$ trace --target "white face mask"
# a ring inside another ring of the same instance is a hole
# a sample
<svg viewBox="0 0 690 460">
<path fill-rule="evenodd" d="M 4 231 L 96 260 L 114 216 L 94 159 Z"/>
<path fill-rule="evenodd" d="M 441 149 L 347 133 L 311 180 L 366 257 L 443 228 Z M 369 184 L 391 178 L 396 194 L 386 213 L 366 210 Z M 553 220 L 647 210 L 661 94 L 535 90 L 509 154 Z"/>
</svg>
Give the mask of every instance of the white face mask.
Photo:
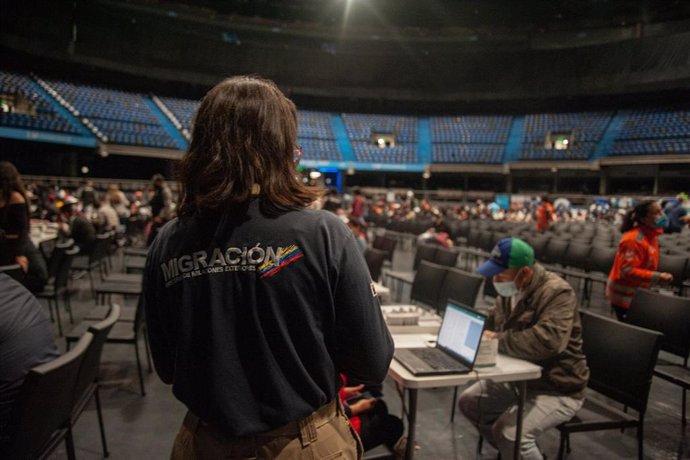
<svg viewBox="0 0 690 460">
<path fill-rule="evenodd" d="M 519 293 L 519 291 L 514 281 L 500 282 L 494 282 L 493 283 L 496 291 L 500 296 L 505 297 L 511 297 Z"/>
<path fill-rule="evenodd" d="M 520 277 L 520 272 L 518 272 L 513 280 L 501 282 L 493 281 L 494 286 L 497 293 L 501 296 L 507 298 L 517 296 L 520 292 L 519 288 L 517 287 L 516 282 L 517 278 Z"/>
</svg>

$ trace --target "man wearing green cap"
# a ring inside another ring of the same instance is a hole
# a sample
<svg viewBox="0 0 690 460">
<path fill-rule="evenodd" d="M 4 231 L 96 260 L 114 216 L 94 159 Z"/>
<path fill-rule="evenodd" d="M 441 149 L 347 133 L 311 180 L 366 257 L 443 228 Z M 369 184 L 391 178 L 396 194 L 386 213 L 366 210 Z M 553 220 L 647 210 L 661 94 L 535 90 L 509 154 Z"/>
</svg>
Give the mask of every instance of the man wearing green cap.
<svg viewBox="0 0 690 460">
<path fill-rule="evenodd" d="M 490 259 L 478 267 L 477 271 L 487 278 L 491 278 L 498 294 L 493 312 L 494 329 L 485 333 L 486 337 L 499 339 L 499 352 L 532 362 L 542 367 L 542 378 L 528 383 L 528 394 L 523 416 L 523 432 L 520 453 L 523 459 L 538 460 L 543 458 L 535 439 L 544 431 L 572 418 L 582 405 L 589 372 L 582 349 L 581 326 L 575 292 L 566 281 L 534 261 L 534 251 L 528 244 L 518 238 L 503 238 L 492 251 Z M 460 410 L 479 430 L 481 435 L 499 450 L 502 458 L 512 458 L 516 431 L 516 391 L 512 383 L 476 382 L 462 393 L 459 403 Z"/>
</svg>

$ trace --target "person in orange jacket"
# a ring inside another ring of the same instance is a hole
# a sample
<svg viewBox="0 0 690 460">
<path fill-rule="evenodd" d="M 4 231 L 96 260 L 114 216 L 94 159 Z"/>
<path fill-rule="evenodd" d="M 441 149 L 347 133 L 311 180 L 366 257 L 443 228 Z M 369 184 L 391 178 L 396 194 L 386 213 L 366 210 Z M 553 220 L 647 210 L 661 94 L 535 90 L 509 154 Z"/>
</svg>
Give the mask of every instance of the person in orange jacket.
<svg viewBox="0 0 690 460">
<path fill-rule="evenodd" d="M 537 211 L 537 230 L 542 233 L 548 230 L 555 219 L 555 214 L 554 208 L 552 204 L 547 197 L 543 197 L 541 201 L 542 201 Z"/>
<path fill-rule="evenodd" d="M 646 288 L 656 285 L 666 285 L 672 282 L 673 278 L 672 274 L 658 271 L 659 255 L 658 237 L 669 222 L 659 203 L 652 201 L 643 201 L 627 212 L 621 227 L 622 236 L 607 283 L 606 296 L 620 321 L 624 319 L 637 289 L 641 287 Z"/>
</svg>

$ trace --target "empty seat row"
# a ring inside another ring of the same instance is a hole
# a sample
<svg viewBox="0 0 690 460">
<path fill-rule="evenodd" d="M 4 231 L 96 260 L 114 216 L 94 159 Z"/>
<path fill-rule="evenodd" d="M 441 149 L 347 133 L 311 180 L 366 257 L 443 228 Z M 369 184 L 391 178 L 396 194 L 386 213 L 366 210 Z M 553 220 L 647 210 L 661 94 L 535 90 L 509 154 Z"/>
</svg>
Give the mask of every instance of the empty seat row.
<svg viewBox="0 0 690 460">
<path fill-rule="evenodd" d="M 344 122 L 348 136 L 352 141 L 369 141 L 374 133 L 378 132 L 395 134 L 397 142 L 417 142 L 417 117 L 412 117 L 385 115 L 359 114 L 342 114 L 342 118 Z"/>
<path fill-rule="evenodd" d="M 481 144 L 434 144 L 432 150 L 432 161 L 435 163 L 491 163 L 493 164 L 502 162 L 505 148 L 503 145 Z"/>
</svg>

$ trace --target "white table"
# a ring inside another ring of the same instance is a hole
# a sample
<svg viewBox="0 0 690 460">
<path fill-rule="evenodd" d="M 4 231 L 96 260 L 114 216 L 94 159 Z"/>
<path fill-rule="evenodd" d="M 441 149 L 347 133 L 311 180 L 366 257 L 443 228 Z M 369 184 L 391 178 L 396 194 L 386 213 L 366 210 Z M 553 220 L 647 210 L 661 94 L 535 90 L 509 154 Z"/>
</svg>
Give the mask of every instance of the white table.
<svg viewBox="0 0 690 460">
<path fill-rule="evenodd" d="M 440 328 L 442 318 L 437 314 L 427 310 L 419 306 L 406 304 L 400 304 L 398 305 L 383 305 L 381 308 L 389 330 L 392 335 L 399 334 L 437 334 Z M 406 310 L 413 309 L 421 313 L 417 323 L 418 324 L 410 325 L 390 324 L 387 317 L 389 312 L 393 312 L 400 309 Z"/>
<path fill-rule="evenodd" d="M 31 222 L 30 233 L 30 237 L 34 245 L 37 247 L 43 242 L 59 238 L 58 237 L 58 229 L 56 224 L 52 223 Z"/>
<path fill-rule="evenodd" d="M 57 232 L 53 233 L 47 232 L 43 232 L 39 234 L 35 233 L 30 233 L 30 237 L 35 247 L 39 247 L 40 244 L 46 241 L 57 239 L 58 235 Z"/>
<path fill-rule="evenodd" d="M 541 376 L 541 367 L 526 361 L 499 354 L 496 366 L 481 368 L 474 367 L 477 372 L 460 375 L 415 376 L 394 359 L 391 363 L 388 373 L 390 377 L 408 392 L 408 425 L 407 444 L 405 458 L 411 460 L 414 456 L 418 390 L 422 389 L 459 386 L 480 379 L 491 380 L 495 382 L 516 382 L 518 389 L 518 407 L 514 459 L 519 459 L 523 412 L 526 395 L 526 381 L 537 379 Z M 435 334 L 394 334 L 395 348 L 405 348 L 424 347 L 429 341 L 437 339 Z"/>
</svg>

